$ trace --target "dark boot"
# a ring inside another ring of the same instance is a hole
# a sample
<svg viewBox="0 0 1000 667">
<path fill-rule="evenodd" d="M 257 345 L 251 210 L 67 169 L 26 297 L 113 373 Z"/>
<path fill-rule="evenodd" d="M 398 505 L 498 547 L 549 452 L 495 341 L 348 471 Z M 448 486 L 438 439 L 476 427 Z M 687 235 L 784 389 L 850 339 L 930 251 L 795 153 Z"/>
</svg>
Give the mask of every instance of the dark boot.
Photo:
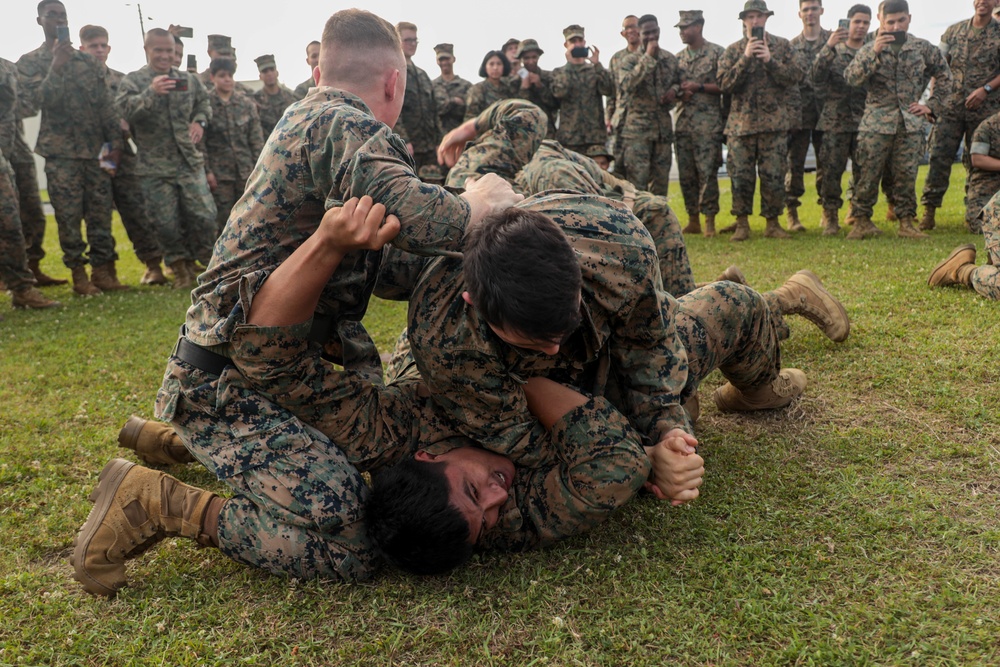
<svg viewBox="0 0 1000 667">
<path fill-rule="evenodd" d="M 701 232 L 700 216 L 697 212 L 693 214 L 689 214 L 689 222 L 687 226 L 682 229 L 682 232 L 686 234 L 700 234 Z"/>
<path fill-rule="evenodd" d="M 44 309 L 56 307 L 60 307 L 62 303 L 47 298 L 36 287 L 29 287 L 18 291 L 12 292 L 12 307 L 17 308 Z"/>
<path fill-rule="evenodd" d="M 132 415 L 120 431 L 118 441 L 121 447 L 132 450 L 146 465 L 165 465 L 186 464 L 196 461 L 186 448 L 172 427 L 168 424 L 146 420 Z"/>
<path fill-rule="evenodd" d="M 47 275 L 39 268 L 40 260 L 36 259 L 29 259 L 28 262 L 29 268 L 34 275 L 38 287 L 42 287 L 58 285 L 65 285 L 68 281 L 64 279 L 57 279 Z"/>
<path fill-rule="evenodd" d="M 110 262 L 100 266 L 96 266 L 92 268 L 91 281 L 94 286 L 103 291 L 119 291 L 128 290 L 129 288 L 118 280 L 114 262 Z"/>
<path fill-rule="evenodd" d="M 91 282 L 88 276 L 85 264 L 73 268 L 72 273 L 73 291 L 78 294 L 84 296 L 94 296 L 101 295 L 102 291 Z"/>
</svg>

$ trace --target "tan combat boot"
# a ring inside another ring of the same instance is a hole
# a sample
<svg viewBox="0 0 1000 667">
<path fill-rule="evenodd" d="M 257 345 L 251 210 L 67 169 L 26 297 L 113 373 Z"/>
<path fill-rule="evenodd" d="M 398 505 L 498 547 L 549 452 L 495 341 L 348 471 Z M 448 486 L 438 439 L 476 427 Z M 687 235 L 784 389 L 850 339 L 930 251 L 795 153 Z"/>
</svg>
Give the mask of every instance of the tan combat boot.
<svg viewBox="0 0 1000 667">
<path fill-rule="evenodd" d="M 700 214 L 695 213 L 693 214 L 689 214 L 689 224 L 681 230 L 685 234 L 689 233 L 696 234 L 701 234 Z"/>
<path fill-rule="evenodd" d="M 30 287 L 12 292 L 12 306 L 16 308 L 45 309 L 47 308 L 60 307 L 62 303 L 47 298 L 36 287 Z"/>
<path fill-rule="evenodd" d="M 125 569 L 126 561 L 144 552 L 166 537 L 180 536 L 193 539 L 203 546 L 218 546 L 217 528 L 219 511 L 224 501 L 215 494 L 189 486 L 162 472 L 149 469 L 121 459 L 113 459 L 102 469 L 97 487 L 90 497 L 94 505 L 87 520 L 74 539 L 74 548 L 70 561 L 74 569 L 74 577 L 90 594 L 112 596 L 126 584 Z"/>
<path fill-rule="evenodd" d="M 750 237 L 750 230 L 747 216 L 739 216 L 734 224 L 735 226 L 731 242 L 742 242 L 748 240 Z"/>
<path fill-rule="evenodd" d="M 140 281 L 141 285 L 165 285 L 168 281 L 161 268 L 160 259 L 146 261 L 146 269 Z"/>
<path fill-rule="evenodd" d="M 894 203 L 889 202 L 887 211 L 886 220 L 888 222 L 898 222 L 898 217 L 897 217 Z"/>
<path fill-rule="evenodd" d="M 771 238 L 786 239 L 791 238 L 791 235 L 782 228 L 778 219 L 778 218 L 766 218 L 766 225 L 764 233 L 764 237 Z"/>
<path fill-rule="evenodd" d="M 839 219 L 839 211 L 836 209 L 824 209 L 822 216 L 822 234 L 825 236 L 831 236 L 839 234 L 840 230 Z"/>
<path fill-rule="evenodd" d="M 976 250 L 974 244 L 965 244 L 956 248 L 943 260 L 934 267 L 928 279 L 928 285 L 934 287 L 940 287 L 960 284 L 969 286 L 972 272 L 975 268 Z"/>
<path fill-rule="evenodd" d="M 186 448 L 172 427 L 168 424 L 146 420 L 136 416 L 131 416 L 119 432 L 118 441 L 121 447 L 134 451 L 146 465 L 167 465 L 186 464 L 196 461 Z"/>
<path fill-rule="evenodd" d="M 698 390 L 696 389 L 689 399 L 683 403 L 683 408 L 687 414 L 690 422 L 693 426 L 697 422 L 700 416 L 700 399 Z"/>
<path fill-rule="evenodd" d="M 118 280 L 114 262 L 110 262 L 100 266 L 96 266 L 92 268 L 91 280 L 92 284 L 102 291 L 119 291 L 128 290 L 129 288 Z"/>
<path fill-rule="evenodd" d="M 704 237 L 716 237 L 715 220 L 715 215 L 710 214 L 706 214 L 705 219 L 705 224 L 703 234 Z"/>
<path fill-rule="evenodd" d="M 807 230 L 801 222 L 797 211 L 797 207 L 789 207 L 786 214 L 786 219 L 788 226 L 788 232 L 804 232 Z"/>
<path fill-rule="evenodd" d="M 781 304 L 783 315 L 800 315 L 817 325 L 825 335 L 835 342 L 843 342 L 848 337 L 850 330 L 850 322 L 845 308 L 834 296 L 827 291 L 818 277 L 809 270 L 801 270 L 790 277 L 785 284 L 773 291 Z"/>
<path fill-rule="evenodd" d="M 858 240 L 881 235 L 882 231 L 877 228 L 872 222 L 870 218 L 866 216 L 859 215 L 855 217 L 855 222 L 853 228 L 846 238 L 850 240 Z"/>
<path fill-rule="evenodd" d="M 896 235 L 901 238 L 925 239 L 930 237 L 926 234 L 919 231 L 914 227 L 912 218 L 904 218 L 899 221 L 899 227 Z"/>
<path fill-rule="evenodd" d="M 29 268 L 33 273 L 38 287 L 42 287 L 58 285 L 65 285 L 68 281 L 64 279 L 57 279 L 47 275 L 40 268 L 40 259 L 29 259 L 28 264 Z"/>
<path fill-rule="evenodd" d="M 735 265 L 730 265 L 715 281 L 729 281 L 740 284 L 745 285 L 747 284 L 745 277 L 741 270 Z"/>
<path fill-rule="evenodd" d="M 195 281 L 187 260 L 179 260 L 169 265 L 174 273 L 174 278 L 173 289 L 186 289 L 190 290 L 194 285 Z"/>
<path fill-rule="evenodd" d="M 714 392 L 713 397 L 718 409 L 723 412 L 738 412 L 780 408 L 786 406 L 803 393 L 807 383 L 806 375 L 800 370 L 792 368 L 787 368 L 781 370 L 776 378 L 770 383 L 754 390 L 742 391 L 728 382 Z"/>
<path fill-rule="evenodd" d="M 718 233 L 723 234 L 731 234 L 735 233 L 739 226 L 739 218 L 737 221 L 731 224 L 721 228 L 717 230 Z"/>
<path fill-rule="evenodd" d="M 73 291 L 78 294 L 84 296 L 94 296 L 101 295 L 102 291 L 91 282 L 87 273 L 86 266 L 82 265 L 72 269 L 72 273 Z"/>
<path fill-rule="evenodd" d="M 936 207 L 928 205 L 924 207 L 924 212 L 919 225 L 919 230 L 933 230 L 936 224 L 935 217 Z"/>
</svg>

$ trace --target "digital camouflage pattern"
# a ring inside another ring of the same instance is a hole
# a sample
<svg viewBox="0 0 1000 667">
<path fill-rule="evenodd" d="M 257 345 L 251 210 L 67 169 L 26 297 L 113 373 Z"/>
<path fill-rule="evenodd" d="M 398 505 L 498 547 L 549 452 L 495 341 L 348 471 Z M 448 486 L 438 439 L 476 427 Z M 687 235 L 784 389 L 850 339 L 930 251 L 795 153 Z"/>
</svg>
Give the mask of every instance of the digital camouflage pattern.
<svg viewBox="0 0 1000 667">
<path fill-rule="evenodd" d="M 980 233 L 980 213 L 984 207 L 1000 189 L 1000 172 L 971 167 L 967 184 L 966 200 L 967 200 L 965 221 L 970 230 L 976 233 Z M 1000 112 L 984 120 L 975 131 L 970 149 L 971 154 L 985 155 L 995 159 L 1000 159 Z"/>
<path fill-rule="evenodd" d="M 880 180 L 888 177 L 890 184 L 888 190 L 892 193 L 896 214 L 900 220 L 916 218 L 916 201 L 915 186 L 920 156 L 924 154 L 926 146 L 925 136 L 920 132 L 901 132 L 895 135 L 878 133 L 858 133 L 856 152 L 857 160 L 854 166 L 854 188 L 851 200 L 852 214 L 870 217 L 877 200 Z"/>
<path fill-rule="evenodd" d="M 600 63 L 596 65 L 588 61 L 582 64 L 569 63 L 553 70 L 552 91 L 560 106 L 559 127 L 554 138 L 561 144 L 577 152 L 584 153 L 587 147 L 596 145 L 604 146 L 607 136 L 604 120 L 604 107 L 603 96 L 615 96 L 615 87 L 610 74 Z"/>
<path fill-rule="evenodd" d="M 787 132 L 766 132 L 727 137 L 727 170 L 731 180 L 732 194 L 732 207 L 731 212 L 733 216 L 749 216 L 753 214 L 754 193 L 758 175 L 760 182 L 761 216 L 765 218 L 775 218 L 781 215 L 785 204 L 783 181 L 787 166 Z"/>
<path fill-rule="evenodd" d="M 971 280 L 973 289 L 982 296 L 994 300 L 1000 300 L 1000 196 L 994 195 L 984 207 L 980 215 L 980 224 L 985 243 L 985 248 L 990 263 L 976 268 L 972 273 Z"/>
<path fill-rule="evenodd" d="M 35 286 L 36 282 L 33 274 L 27 266 L 26 245 L 18 209 L 18 202 L 13 169 L 0 150 L 0 277 L 10 291 L 17 292 Z M 0 84 L 0 111 L 3 103 L 3 89 L 7 87 Z M 0 71 L 0 82 L 6 76 L 6 72 Z"/>
<path fill-rule="evenodd" d="M 820 36 L 815 40 L 807 40 L 801 33 L 789 42 L 804 74 L 799 89 L 801 112 L 799 125 L 790 132 L 788 139 L 788 170 L 785 177 L 786 203 L 789 208 L 798 208 L 801 204 L 800 198 L 805 193 L 804 176 L 804 168 L 810 142 L 812 143 L 817 159 L 822 149 L 823 132 L 816 127 L 822 107 L 822 97 L 826 91 L 815 90 L 810 74 L 813 62 L 830 37 L 830 31 L 821 29 Z M 818 192 L 822 191 L 824 176 L 822 166 L 817 160 L 816 179 L 816 188 Z"/>
<path fill-rule="evenodd" d="M 624 112 L 623 104 L 623 94 L 619 83 L 620 79 L 620 65 L 625 56 L 632 52 L 625 48 L 615 53 L 610 59 L 608 69 L 616 93 L 607 97 L 605 112 L 605 122 L 612 126 L 611 133 L 616 146 L 613 150 L 617 148 L 618 142 L 617 138 Z M 616 152 L 616 161 L 619 159 Z"/>
<path fill-rule="evenodd" d="M 522 87 L 520 78 L 518 77 L 513 96 L 530 102 L 541 108 L 548 118 L 546 134 L 547 138 L 555 138 L 557 131 L 556 124 L 560 103 L 553 94 L 553 72 L 540 69 L 539 74 L 541 81 L 541 86 L 533 85 L 526 89 Z"/>
<path fill-rule="evenodd" d="M 408 61 L 405 94 L 398 124 L 404 127 L 408 141 L 413 146 L 416 165 L 418 170 L 425 165 L 436 165 L 436 150 L 442 138 L 442 132 L 435 97 L 434 89 L 427 72 Z"/>
<path fill-rule="evenodd" d="M 723 92 L 731 96 L 731 107 L 725 128 L 726 139 L 759 133 L 788 132 L 800 123 L 800 110 L 798 102 L 798 87 L 804 74 L 788 40 L 764 32 L 771 54 L 771 61 L 765 65 L 759 58 L 745 56 L 747 41 L 746 37 L 726 48 L 718 63 L 718 83 Z"/>
<path fill-rule="evenodd" d="M 307 96 L 309 90 L 317 85 L 311 75 L 309 78 L 302 82 L 294 89 L 293 93 L 298 101 Z"/>
<path fill-rule="evenodd" d="M 18 121 L 18 82 L 16 66 L 9 61 L 0 58 L 0 153 L 8 157 L 13 155 L 19 130 Z"/>
<path fill-rule="evenodd" d="M 721 166 L 724 122 L 722 102 L 722 96 L 696 92 L 688 101 L 678 101 L 675 130 L 675 147 L 681 191 L 688 214 L 716 215 L 719 211 L 718 171 Z M 706 42 L 701 49 L 695 50 L 688 46 L 677 54 L 680 82 L 689 81 L 705 84 L 717 84 L 718 63 L 725 49 L 717 44 Z"/>
<path fill-rule="evenodd" d="M 220 231 L 225 224 L 234 205 L 243 193 L 247 181 L 263 149 L 264 138 L 258 113 L 259 105 L 252 99 L 234 92 L 229 100 L 223 100 L 214 89 L 209 95 L 212 107 L 212 121 L 207 128 L 199 148 L 204 152 L 207 172 L 214 175 L 218 185 L 212 193 L 216 208 L 216 229 Z"/>
<path fill-rule="evenodd" d="M 263 88 L 253 93 L 253 99 L 257 104 L 259 116 L 259 122 L 264 138 L 268 137 L 282 117 L 287 107 L 300 99 L 295 93 L 279 83 L 279 91 L 274 95 L 269 94 Z"/>
<path fill-rule="evenodd" d="M 29 260 L 41 260 L 46 255 L 43 247 L 46 219 L 41 200 L 34 154 L 26 139 L 23 119 L 38 114 L 38 108 L 31 108 L 31 104 L 20 91 L 19 73 L 15 64 L 0 58 L 0 68 L 14 72 L 13 84 L 17 103 L 17 127 L 12 152 L 3 151 L 14 172 L 22 227 Z"/>
<path fill-rule="evenodd" d="M 113 199 L 111 177 L 100 166 L 96 156 L 91 160 L 55 157 L 46 158 L 45 169 L 49 198 L 55 212 L 63 263 L 70 269 L 89 263 L 96 267 L 118 260 L 111 228 Z M 83 219 L 86 224 L 86 239 L 81 224 Z"/>
<path fill-rule="evenodd" d="M 988 94 L 982 105 L 976 110 L 966 109 L 965 100 L 974 91 L 990 81 L 1000 70 L 1000 23 L 992 19 L 983 30 L 975 30 L 970 19 L 951 25 L 942 36 L 940 49 L 949 65 L 952 76 L 951 94 L 943 103 L 944 112 L 936 121 L 930 145 L 930 162 L 922 197 L 923 206 L 940 207 L 950 182 L 950 176 L 954 158 L 963 140 L 966 144 L 963 159 L 967 178 L 971 177 L 971 166 L 968 157 L 973 135 L 980 123 L 1000 110 L 1000 96 L 996 93 Z M 971 217 L 971 228 L 978 229 L 977 217 Z"/>
<path fill-rule="evenodd" d="M 442 133 L 447 133 L 459 126 L 465 119 L 467 95 L 473 84 L 457 75 L 450 81 L 446 81 L 441 75 L 432 81 Z"/>
<path fill-rule="evenodd" d="M 801 111 L 800 122 L 794 129 L 815 129 L 821 112 L 826 91 L 820 86 L 814 83 L 811 77 L 811 70 L 817 55 L 824 48 L 831 35 L 831 31 L 821 29 L 819 37 L 814 40 L 807 40 L 801 33 L 789 41 L 794 55 L 797 59 L 799 68 L 804 74 L 799 85 L 799 98 Z"/>
<path fill-rule="evenodd" d="M 476 118 L 491 105 L 499 101 L 511 98 L 512 94 L 509 85 L 502 81 L 499 85 L 494 85 L 490 80 L 484 80 L 471 86 L 468 90 L 464 120 Z"/>
</svg>

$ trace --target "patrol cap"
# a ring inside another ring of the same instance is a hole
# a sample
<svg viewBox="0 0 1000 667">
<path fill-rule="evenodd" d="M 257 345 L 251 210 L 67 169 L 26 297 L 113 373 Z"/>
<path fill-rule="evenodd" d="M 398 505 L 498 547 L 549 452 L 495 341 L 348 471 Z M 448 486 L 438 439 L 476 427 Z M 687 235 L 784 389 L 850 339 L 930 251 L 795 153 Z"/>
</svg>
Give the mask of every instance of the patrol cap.
<svg viewBox="0 0 1000 667">
<path fill-rule="evenodd" d="M 539 46 L 536 40 L 532 39 L 525 39 L 520 42 L 515 57 L 520 58 L 525 53 L 531 51 L 537 51 L 540 57 L 544 52 Z"/>
<path fill-rule="evenodd" d="M 775 13 L 769 10 L 766 4 L 765 0 L 747 0 L 742 11 L 740 12 L 739 17 L 740 20 L 744 19 L 747 12 L 754 11 L 759 12 L 767 16 L 771 16 Z"/>
<path fill-rule="evenodd" d="M 604 157 L 612 161 L 614 157 L 610 151 L 608 151 L 604 145 L 595 144 L 590 146 L 586 150 L 586 156 L 593 158 L 600 157 Z"/>
<path fill-rule="evenodd" d="M 453 44 L 447 43 L 440 43 L 433 47 L 433 49 L 436 55 L 440 55 L 444 53 L 448 55 L 454 56 L 454 48 Z"/>
<path fill-rule="evenodd" d="M 276 63 L 275 56 L 270 54 L 255 57 L 255 62 L 257 65 L 258 71 L 262 73 L 266 70 L 271 69 L 276 69 Z"/>
<path fill-rule="evenodd" d="M 567 27 L 563 30 L 564 39 L 568 41 L 569 40 L 575 37 L 585 38 L 585 31 L 583 27 L 577 24 L 574 24 Z"/>
<path fill-rule="evenodd" d="M 500 50 L 505 52 L 509 46 L 513 45 L 518 45 L 521 41 L 516 38 L 509 38 L 503 45 Z"/>
<path fill-rule="evenodd" d="M 231 41 L 231 37 L 217 34 L 207 36 L 208 44 L 208 49 L 218 52 L 221 55 L 234 55 Z"/>
<path fill-rule="evenodd" d="M 679 10 L 680 20 L 674 27 L 679 28 L 684 28 L 697 22 L 704 22 L 703 11 L 701 10 Z"/>
</svg>

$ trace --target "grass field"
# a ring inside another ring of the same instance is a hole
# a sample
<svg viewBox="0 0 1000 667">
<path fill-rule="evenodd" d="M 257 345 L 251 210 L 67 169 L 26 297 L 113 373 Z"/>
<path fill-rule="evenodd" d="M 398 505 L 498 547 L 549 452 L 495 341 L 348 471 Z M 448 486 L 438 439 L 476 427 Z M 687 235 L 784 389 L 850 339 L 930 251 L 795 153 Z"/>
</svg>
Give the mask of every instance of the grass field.
<svg viewBox="0 0 1000 667">
<path fill-rule="evenodd" d="M 965 233 L 958 166 L 938 226 L 928 241 L 902 241 L 891 234 L 861 243 L 819 236 L 819 208 L 812 203 L 800 209 L 809 232 L 788 241 L 764 240 L 759 217 L 750 243 L 692 237 L 688 245 L 697 280 L 709 280 L 730 264 L 739 264 L 754 288 L 770 290 L 799 268 L 811 268 L 842 299 L 853 320 L 849 341 L 834 346 L 804 319 L 791 318 L 793 336 L 783 347 L 783 364 L 804 369 L 811 383 L 804 398 L 788 409 L 761 416 L 722 416 L 706 397 L 722 381 L 716 373 L 703 386 L 703 415 L 697 429 L 708 472 L 701 499 L 680 509 L 640 497 L 603 528 L 550 550 L 520 555 L 485 555 L 448 578 L 417 579 L 389 571 L 366 585 L 287 581 L 233 563 L 218 553 L 170 539 L 138 560 L 128 570 L 132 585 L 111 601 L 87 596 L 73 580 L 67 560 L 74 532 L 88 515 L 90 492 L 105 461 L 118 454 L 115 435 L 130 413 L 148 416 L 189 297 L 163 288 L 142 288 L 92 299 L 75 298 L 67 287 L 45 290 L 66 304 L 57 312 L 11 312 L 6 296 L 0 303 L 0 533 L 0 664 L 33 665 L 342 665 L 870 665 L 1000 665 L 1000 516 L 1000 357 L 998 349 L 999 306 L 963 289 L 930 290 L 925 284 L 930 268 L 958 243 L 982 241 Z M 375 302 L 367 323 L 385 350 L 405 320 L 401 305 Z M 122 279 L 136 286 L 142 270 L 117 225 Z M 54 224 L 50 223 L 43 269 L 64 277 Z M 184 481 L 223 490 L 203 469 L 193 466 L 173 471 Z M 891 233 L 880 204 L 876 223 Z M 724 182 L 723 211 L 729 209 L 728 182 Z M 672 202 L 683 211 L 675 183 Z"/>
</svg>

